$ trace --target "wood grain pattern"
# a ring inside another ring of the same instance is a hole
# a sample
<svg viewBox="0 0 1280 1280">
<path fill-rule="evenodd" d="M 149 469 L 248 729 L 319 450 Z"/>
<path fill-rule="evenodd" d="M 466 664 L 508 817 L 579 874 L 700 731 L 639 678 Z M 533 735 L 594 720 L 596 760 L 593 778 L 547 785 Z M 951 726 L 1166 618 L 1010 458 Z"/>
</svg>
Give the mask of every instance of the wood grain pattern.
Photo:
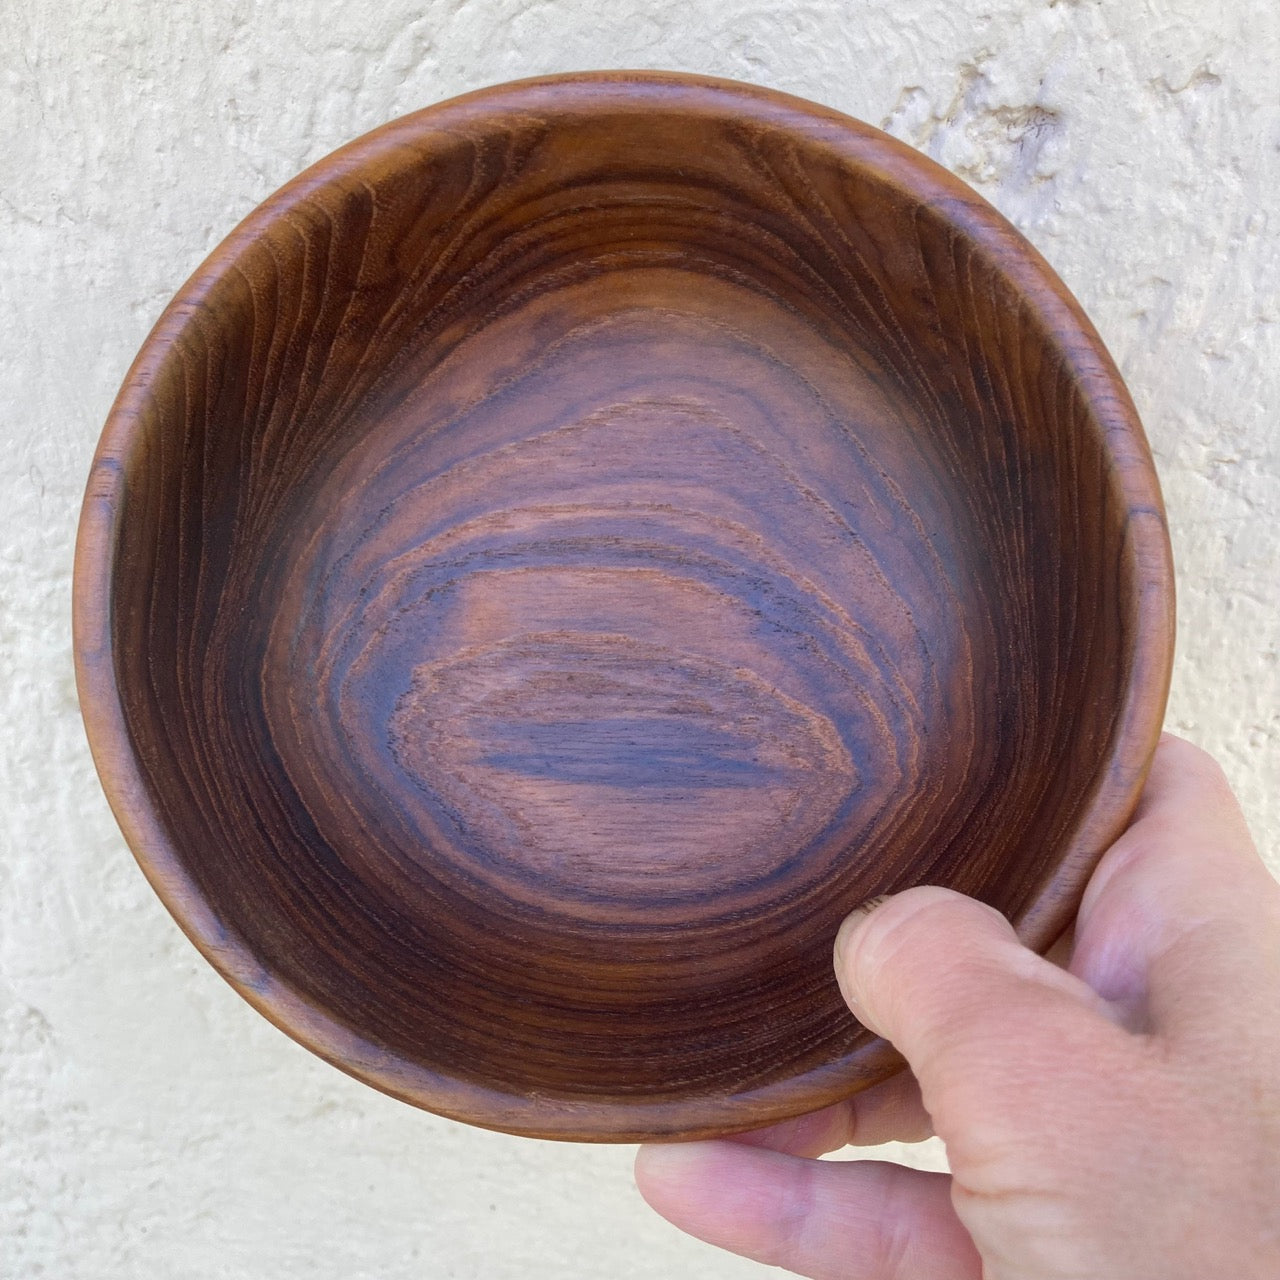
<svg viewBox="0 0 1280 1280">
<path fill-rule="evenodd" d="M 87 726 L 106 790 L 143 868 L 196 945 L 260 1010 L 327 1059 L 410 1102 L 477 1123 L 559 1138 L 614 1139 L 730 1131 L 823 1105 L 895 1069 L 894 1056 L 845 1014 L 830 973 L 830 944 L 841 916 L 866 897 L 925 881 L 953 885 L 1005 910 L 1033 945 L 1047 946 L 1069 919 L 1092 864 L 1130 812 L 1158 734 L 1170 670 L 1172 573 L 1158 489 L 1137 417 L 1095 333 L 1038 255 L 974 193 L 884 135 L 812 104 L 724 81 L 613 72 L 527 82 L 461 98 L 392 124 L 320 162 L 242 223 L 175 298 L 141 352 L 109 420 L 89 484 L 76 563 L 77 661 Z"/>
</svg>

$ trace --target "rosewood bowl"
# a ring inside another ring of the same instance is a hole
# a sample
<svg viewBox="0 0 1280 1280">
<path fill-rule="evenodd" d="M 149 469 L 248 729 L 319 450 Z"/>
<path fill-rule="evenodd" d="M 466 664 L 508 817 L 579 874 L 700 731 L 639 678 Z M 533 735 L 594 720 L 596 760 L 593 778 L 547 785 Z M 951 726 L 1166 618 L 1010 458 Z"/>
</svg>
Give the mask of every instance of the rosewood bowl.
<svg viewBox="0 0 1280 1280">
<path fill-rule="evenodd" d="M 106 793 L 145 874 L 200 951 L 263 1014 L 322 1057 L 384 1091 L 447 1116 L 529 1135 L 602 1141 L 729 1132 L 816 1109 L 890 1073 L 899 1061 L 845 1012 L 831 974 L 830 947 L 840 919 L 864 898 L 923 882 L 946 884 L 996 905 L 1040 949 L 1067 926 L 1092 865 L 1132 812 L 1159 730 L 1170 671 L 1172 573 L 1157 481 L 1134 408 L 1096 333 L 1038 253 L 972 190 L 883 133 L 810 103 L 741 84 L 666 74 L 608 72 L 523 82 L 471 94 L 394 122 L 323 159 L 255 210 L 184 284 L 139 353 L 107 423 L 88 484 L 75 567 L 76 660 L 85 720 Z"/>
</svg>

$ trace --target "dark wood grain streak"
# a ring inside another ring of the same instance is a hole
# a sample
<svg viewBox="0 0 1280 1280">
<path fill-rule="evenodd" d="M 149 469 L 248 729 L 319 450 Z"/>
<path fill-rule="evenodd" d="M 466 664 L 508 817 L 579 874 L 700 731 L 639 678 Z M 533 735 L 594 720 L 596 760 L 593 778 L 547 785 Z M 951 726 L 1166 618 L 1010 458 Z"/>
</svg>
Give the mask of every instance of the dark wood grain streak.
<svg viewBox="0 0 1280 1280">
<path fill-rule="evenodd" d="M 823 1105 L 892 1071 L 896 1060 L 844 1012 L 830 973 L 830 943 L 841 916 L 866 897 L 924 881 L 953 885 L 1008 912 L 1032 946 L 1046 947 L 1068 921 L 1093 862 L 1130 813 L 1160 728 L 1172 654 L 1172 575 L 1158 487 L 1135 411 L 1095 332 L 1036 252 L 965 186 L 879 132 L 808 103 L 737 84 L 670 75 L 607 73 L 535 81 L 474 94 L 393 123 L 320 162 L 253 213 L 183 287 L 144 346 L 107 424 L 86 495 L 76 569 L 76 659 L 86 722 L 105 788 L 142 867 L 197 946 L 250 1001 L 296 1038 L 348 1071 L 416 1104 L 480 1124 L 558 1138 L 615 1139 L 731 1131 Z"/>
</svg>

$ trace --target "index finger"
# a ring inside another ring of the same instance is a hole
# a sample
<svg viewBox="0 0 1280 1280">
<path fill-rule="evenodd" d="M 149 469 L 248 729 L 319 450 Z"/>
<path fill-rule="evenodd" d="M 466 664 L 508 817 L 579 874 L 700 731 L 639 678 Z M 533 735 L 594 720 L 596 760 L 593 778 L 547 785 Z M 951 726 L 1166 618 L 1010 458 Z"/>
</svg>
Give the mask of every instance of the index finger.
<svg viewBox="0 0 1280 1280">
<path fill-rule="evenodd" d="M 873 1146 L 888 1142 L 917 1142 L 933 1135 L 933 1127 L 922 1101 L 918 1083 L 909 1070 L 904 1069 L 888 1079 L 833 1106 L 762 1129 L 731 1136 L 729 1141 L 798 1156 L 818 1156 L 849 1145 Z"/>
<path fill-rule="evenodd" d="M 1182 739 L 1164 735 L 1132 825 L 1104 857 L 1086 891 L 1078 917 L 1071 970 L 1106 999 L 1134 1011 L 1134 1023 L 1146 1022 L 1145 1029 L 1170 1033 L 1235 1012 L 1252 1019 L 1260 1015 L 1259 1000 L 1275 1005 L 1274 983 L 1266 980 L 1265 971 L 1280 972 L 1280 888 L 1256 851 L 1239 806 L 1219 766 L 1210 756 Z"/>
</svg>

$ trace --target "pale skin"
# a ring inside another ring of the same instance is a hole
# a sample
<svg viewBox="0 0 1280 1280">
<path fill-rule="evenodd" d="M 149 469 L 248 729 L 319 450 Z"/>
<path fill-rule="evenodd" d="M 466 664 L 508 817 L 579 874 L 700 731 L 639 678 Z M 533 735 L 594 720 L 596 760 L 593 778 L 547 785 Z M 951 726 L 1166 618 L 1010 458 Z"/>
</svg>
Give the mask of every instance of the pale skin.
<svg viewBox="0 0 1280 1280">
<path fill-rule="evenodd" d="M 1238 805 L 1217 765 L 1197 747 L 1165 735 L 1133 823 L 1101 861 L 1085 893 L 1065 969 L 1025 949 L 1002 916 L 972 900 L 932 886 L 908 890 L 845 922 L 834 946 L 837 979 L 853 1013 L 900 1049 L 911 1070 L 829 1110 L 731 1140 L 641 1148 L 635 1172 L 641 1192 L 655 1209 L 685 1231 L 726 1249 L 819 1280 L 1270 1280 L 1280 1277 L 1280 888 L 1256 852 Z M 871 1160 L 818 1161 L 812 1157 L 847 1145 L 919 1140 L 934 1132 L 945 1142 L 952 1174 L 927 1173 Z"/>
</svg>

